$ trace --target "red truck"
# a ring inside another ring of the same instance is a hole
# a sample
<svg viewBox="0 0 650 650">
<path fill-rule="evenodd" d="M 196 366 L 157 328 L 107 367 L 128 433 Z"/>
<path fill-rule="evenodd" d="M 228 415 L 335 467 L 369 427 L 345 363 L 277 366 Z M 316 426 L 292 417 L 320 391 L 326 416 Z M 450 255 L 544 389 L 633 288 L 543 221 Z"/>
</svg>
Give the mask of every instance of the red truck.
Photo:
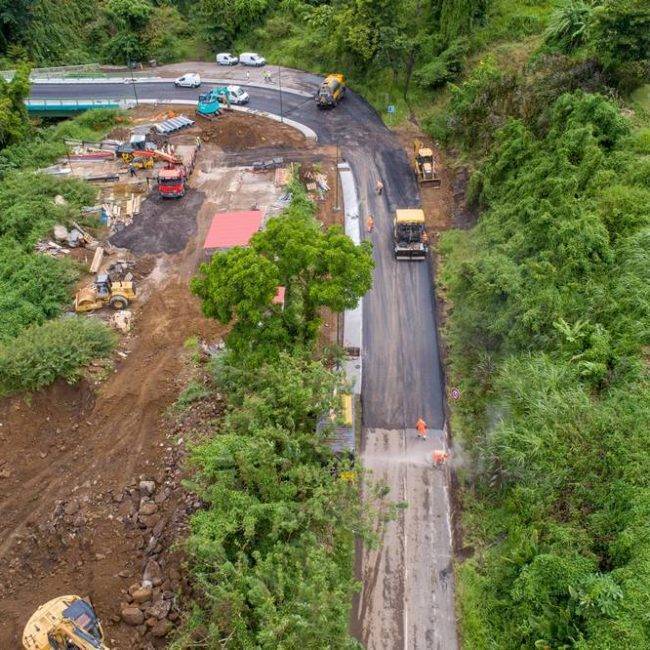
<svg viewBox="0 0 650 650">
<path fill-rule="evenodd" d="M 161 169 L 158 175 L 158 190 L 161 197 L 168 198 L 179 198 L 185 195 L 188 181 L 194 167 L 197 151 L 197 147 L 193 145 L 177 145 L 175 152 L 174 159 L 169 161 L 165 168 Z"/>
</svg>

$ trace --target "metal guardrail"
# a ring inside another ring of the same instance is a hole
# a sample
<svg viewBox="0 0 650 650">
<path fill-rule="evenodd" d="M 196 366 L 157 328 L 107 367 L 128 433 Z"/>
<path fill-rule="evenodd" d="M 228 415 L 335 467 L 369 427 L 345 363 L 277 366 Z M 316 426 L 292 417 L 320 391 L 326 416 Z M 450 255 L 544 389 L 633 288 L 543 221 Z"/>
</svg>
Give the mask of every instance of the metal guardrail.
<svg viewBox="0 0 650 650">
<path fill-rule="evenodd" d="M 29 111 L 41 111 L 45 112 L 50 111 L 54 112 L 67 110 L 82 111 L 97 108 L 110 108 L 127 109 L 135 107 L 137 103 L 133 100 L 117 99 L 27 99 L 24 103 Z"/>
<path fill-rule="evenodd" d="M 30 79 L 34 77 L 46 77 L 74 73 L 101 72 L 100 63 L 90 63 L 86 64 L 64 66 L 41 68 L 33 68 L 30 73 Z M 12 79 L 16 69 L 14 69 L 0 71 L 0 76 L 1 76 L 8 80 Z"/>
</svg>

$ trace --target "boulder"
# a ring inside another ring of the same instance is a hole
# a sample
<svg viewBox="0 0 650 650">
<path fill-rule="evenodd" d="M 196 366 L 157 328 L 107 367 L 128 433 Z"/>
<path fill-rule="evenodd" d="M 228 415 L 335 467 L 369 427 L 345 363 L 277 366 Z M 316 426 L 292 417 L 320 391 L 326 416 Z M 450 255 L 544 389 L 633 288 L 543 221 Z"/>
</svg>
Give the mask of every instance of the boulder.
<svg viewBox="0 0 650 650">
<path fill-rule="evenodd" d="M 151 635 L 155 637 L 160 638 L 165 637 L 173 629 L 173 625 L 168 619 L 164 619 L 159 621 L 152 627 L 151 631 Z"/>
<path fill-rule="evenodd" d="M 138 607 L 131 605 L 121 608 L 121 617 L 124 622 L 128 625 L 133 626 L 138 626 L 143 624 L 144 620 L 144 614 Z"/>
<path fill-rule="evenodd" d="M 145 586 L 139 588 L 131 593 L 133 600 L 137 603 L 143 603 L 147 601 L 151 600 L 152 592 L 152 588 Z"/>
</svg>

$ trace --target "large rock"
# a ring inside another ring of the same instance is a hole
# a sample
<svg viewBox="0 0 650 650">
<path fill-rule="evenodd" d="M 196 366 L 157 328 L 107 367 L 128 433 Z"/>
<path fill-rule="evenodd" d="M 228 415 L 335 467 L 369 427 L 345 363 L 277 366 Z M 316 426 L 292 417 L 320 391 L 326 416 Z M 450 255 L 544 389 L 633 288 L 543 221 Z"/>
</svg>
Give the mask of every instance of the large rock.
<svg viewBox="0 0 650 650">
<path fill-rule="evenodd" d="M 132 594 L 133 600 L 137 603 L 143 603 L 147 601 L 151 600 L 152 592 L 151 587 L 143 586 L 135 590 Z"/>
<path fill-rule="evenodd" d="M 159 507 L 153 502 L 146 502 L 141 504 L 139 511 L 141 515 L 147 516 L 156 513 Z"/>
<path fill-rule="evenodd" d="M 159 621 L 152 627 L 151 631 L 151 635 L 155 637 L 161 638 L 166 636 L 173 629 L 173 625 L 168 619 L 164 619 Z"/>
<path fill-rule="evenodd" d="M 153 494 L 156 488 L 155 482 L 151 480 L 141 480 L 139 483 L 139 487 L 141 494 L 149 496 Z"/>
<path fill-rule="evenodd" d="M 152 558 L 147 561 L 143 575 L 143 582 L 147 581 L 152 584 L 154 583 L 154 579 L 159 585 L 162 580 L 162 571 L 160 566 L 155 559 Z"/>
<path fill-rule="evenodd" d="M 136 626 L 142 625 L 145 619 L 144 614 L 137 606 L 129 605 L 121 609 L 121 618 L 127 625 Z"/>
<path fill-rule="evenodd" d="M 166 618 L 170 611 L 172 604 L 170 600 L 160 600 L 147 608 L 145 613 L 149 616 L 154 617 L 159 620 Z"/>
</svg>

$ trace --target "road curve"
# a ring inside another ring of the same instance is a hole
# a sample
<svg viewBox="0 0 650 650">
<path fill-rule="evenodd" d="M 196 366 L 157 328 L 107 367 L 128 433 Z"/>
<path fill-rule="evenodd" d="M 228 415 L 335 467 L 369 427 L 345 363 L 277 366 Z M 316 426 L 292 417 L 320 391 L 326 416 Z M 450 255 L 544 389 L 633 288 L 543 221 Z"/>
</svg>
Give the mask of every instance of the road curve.
<svg viewBox="0 0 650 650">
<path fill-rule="evenodd" d="M 315 130 L 322 144 L 337 144 L 352 168 L 358 188 L 362 218 L 369 212 L 375 219 L 375 231 L 371 236 L 374 244 L 375 270 L 374 286 L 364 300 L 364 355 L 362 456 L 364 465 L 391 488 L 391 498 L 410 503 L 397 520 L 387 525 L 379 551 L 363 551 L 360 561 L 364 587 L 355 604 L 355 632 L 365 646 L 371 649 L 455 650 L 458 646 L 456 626 L 447 474 L 427 463 L 433 448 L 447 445 L 444 432 L 443 387 L 438 348 L 433 281 L 429 263 L 394 262 L 391 245 L 391 215 L 397 207 L 417 207 L 420 203 L 418 186 L 403 149 L 372 107 L 352 91 L 334 111 L 320 111 L 311 99 L 287 92 L 250 86 L 250 108 L 287 116 Z M 32 84 L 31 99 L 134 99 L 132 85 L 112 82 L 84 84 L 82 80 L 77 84 Z M 137 84 L 138 99 L 177 100 L 196 100 L 200 91 L 175 88 L 170 82 Z M 418 441 L 413 428 L 418 417 L 424 417 L 431 432 L 428 442 Z M 386 191 L 380 197 L 373 191 L 376 179 L 382 178 Z"/>
</svg>

